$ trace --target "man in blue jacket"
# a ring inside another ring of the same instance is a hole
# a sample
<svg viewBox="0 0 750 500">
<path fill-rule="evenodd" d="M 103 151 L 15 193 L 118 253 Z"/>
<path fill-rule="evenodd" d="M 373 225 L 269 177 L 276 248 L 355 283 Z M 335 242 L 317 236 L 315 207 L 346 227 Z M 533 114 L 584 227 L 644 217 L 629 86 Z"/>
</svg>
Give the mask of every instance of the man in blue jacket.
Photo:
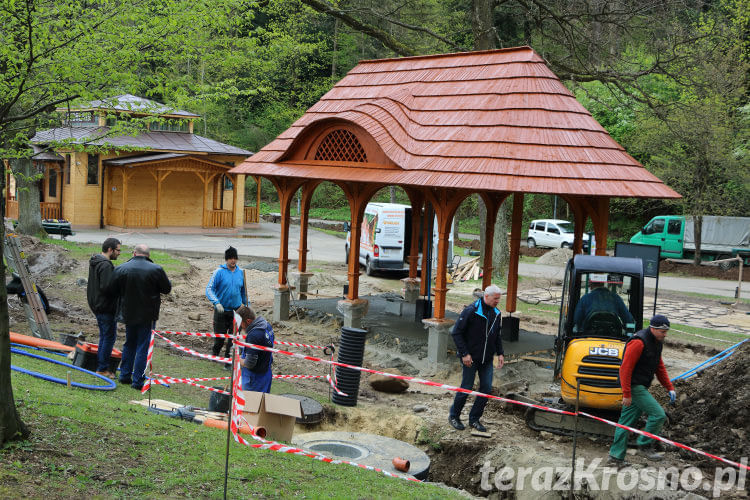
<svg viewBox="0 0 750 500">
<path fill-rule="evenodd" d="M 236 249 L 230 246 L 224 253 L 226 263 L 214 271 L 206 287 L 205 294 L 214 307 L 213 324 L 213 333 L 224 334 L 232 334 L 233 311 L 243 305 L 248 305 L 244 275 L 244 271 L 237 265 L 238 253 Z M 215 337 L 212 352 L 214 356 L 219 356 L 225 339 Z M 227 339 L 227 345 L 224 357 L 230 357 L 232 343 L 231 339 Z"/>
<path fill-rule="evenodd" d="M 465 308 L 454 326 L 452 336 L 457 349 L 457 356 L 462 360 L 462 379 L 460 387 L 472 391 L 476 374 L 479 374 L 479 392 L 488 394 L 492 391 L 493 369 L 493 358 L 497 355 L 497 368 L 501 369 L 504 363 L 504 354 L 501 338 L 501 313 L 497 308 L 501 295 L 501 290 L 495 285 L 490 285 L 484 290 L 483 297 Z M 465 430 L 464 426 L 460 419 L 460 415 L 468 397 L 466 393 L 457 392 L 450 410 L 449 421 L 456 430 Z M 486 428 L 479 422 L 488 399 L 484 397 L 476 397 L 469 414 L 469 425 L 478 431 L 486 432 Z"/>
<path fill-rule="evenodd" d="M 271 352 L 243 347 L 240 354 L 242 360 L 241 379 L 242 390 L 269 393 L 271 389 L 273 356 Z M 274 334 L 271 324 L 261 316 L 257 316 L 250 307 L 242 306 L 237 310 L 237 314 L 242 318 L 241 329 L 246 331 L 245 342 L 266 347 L 274 347 Z"/>
</svg>

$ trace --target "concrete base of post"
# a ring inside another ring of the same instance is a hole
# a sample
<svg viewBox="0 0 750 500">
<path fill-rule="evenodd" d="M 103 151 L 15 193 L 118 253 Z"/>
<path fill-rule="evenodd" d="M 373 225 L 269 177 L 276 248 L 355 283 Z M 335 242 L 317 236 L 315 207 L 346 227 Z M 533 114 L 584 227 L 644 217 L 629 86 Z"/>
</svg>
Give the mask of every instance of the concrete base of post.
<svg viewBox="0 0 750 500">
<path fill-rule="evenodd" d="M 298 300 L 307 300 L 308 284 L 309 280 L 315 273 L 303 272 L 294 272 L 290 273 L 291 283 L 294 286 L 298 293 Z"/>
<path fill-rule="evenodd" d="M 337 310 L 344 316 L 344 327 L 362 329 L 362 320 L 367 314 L 369 307 L 369 302 L 365 299 L 360 299 L 350 300 L 346 299 L 344 300 L 340 300 L 337 304 Z"/>
<path fill-rule="evenodd" d="M 420 291 L 420 278 L 405 278 L 401 280 L 404 284 L 404 303 L 415 303 L 419 297 Z"/>
<path fill-rule="evenodd" d="M 448 319 L 441 319 L 429 318 L 422 321 L 428 331 L 428 361 L 432 364 L 434 368 L 439 368 L 440 366 L 449 362 L 448 353 L 448 346 L 453 344 L 450 338 L 451 329 L 456 321 Z"/>
<path fill-rule="evenodd" d="M 290 287 L 285 285 L 276 285 L 274 292 L 273 315 L 273 321 L 285 321 L 289 319 L 290 305 Z"/>
</svg>

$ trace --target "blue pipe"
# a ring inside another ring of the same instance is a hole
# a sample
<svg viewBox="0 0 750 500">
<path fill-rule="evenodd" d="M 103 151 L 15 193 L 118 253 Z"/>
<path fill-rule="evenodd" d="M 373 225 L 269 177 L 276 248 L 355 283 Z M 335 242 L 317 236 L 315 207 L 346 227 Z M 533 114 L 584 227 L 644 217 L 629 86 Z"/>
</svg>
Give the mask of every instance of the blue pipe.
<svg viewBox="0 0 750 500">
<path fill-rule="evenodd" d="M 688 378 L 696 374 L 703 369 L 707 368 L 716 364 L 731 356 L 735 352 L 736 348 L 746 342 L 750 339 L 746 339 L 728 348 L 716 355 L 699 364 L 683 373 L 670 380 L 674 381 Z M 711 363 L 700 370 L 699 369 L 708 363 Z"/>
<path fill-rule="evenodd" d="M 77 366 L 66 363 L 53 359 L 31 353 L 15 348 L 11 348 L 11 352 L 42 360 L 48 362 L 77 370 L 101 379 L 108 383 L 107 386 L 86 384 L 75 382 L 71 382 L 71 386 L 92 390 L 103 390 L 107 391 L 116 389 L 116 385 L 114 381 L 108 378 Z M 23 373 L 48 381 L 58 383 L 64 385 L 68 384 L 67 380 L 56 377 L 46 374 L 36 372 L 12 365 L 10 369 Z"/>
</svg>

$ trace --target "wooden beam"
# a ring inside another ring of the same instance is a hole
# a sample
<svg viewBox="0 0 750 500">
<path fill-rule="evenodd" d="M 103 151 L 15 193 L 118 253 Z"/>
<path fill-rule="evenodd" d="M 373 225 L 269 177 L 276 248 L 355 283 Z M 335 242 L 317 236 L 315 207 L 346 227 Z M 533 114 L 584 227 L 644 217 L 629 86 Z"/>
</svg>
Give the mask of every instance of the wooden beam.
<svg viewBox="0 0 750 500">
<path fill-rule="evenodd" d="M 260 218 L 261 191 L 261 180 L 262 180 L 260 176 L 256 176 L 258 177 L 255 177 L 256 183 L 256 218 L 257 218 L 256 222 L 259 222 Z"/>
<path fill-rule="evenodd" d="M 300 227 L 298 269 L 299 272 L 306 272 L 306 267 L 308 248 L 307 249 L 308 235 L 308 228 L 309 212 L 312 196 L 316 188 L 322 181 L 318 180 L 312 180 L 305 183 L 302 187 L 300 222 Z"/>
<path fill-rule="evenodd" d="M 410 199 L 411 207 L 411 233 L 410 237 L 411 243 L 409 251 L 409 279 L 417 279 L 419 260 L 419 236 L 420 222 L 422 219 L 422 213 L 424 205 L 424 194 L 420 191 L 413 188 L 406 187 L 405 190 Z"/>
<path fill-rule="evenodd" d="M 350 249 L 348 267 L 348 276 L 349 286 L 347 299 L 352 300 L 358 299 L 359 272 L 359 245 L 363 215 L 367 204 L 370 199 L 383 185 L 377 184 L 365 184 L 353 182 L 337 182 L 344 192 L 349 202 L 351 222 L 350 239 Z"/>
<path fill-rule="evenodd" d="M 434 206 L 437 219 L 438 243 L 435 291 L 435 303 L 433 311 L 433 319 L 444 319 L 446 302 L 447 286 L 447 264 L 448 242 L 453 218 L 462 201 L 469 195 L 470 191 L 454 189 L 436 189 L 432 188 L 425 190 L 426 199 Z"/>
<path fill-rule="evenodd" d="M 513 208 L 510 245 L 510 255 L 508 273 L 506 297 L 506 312 L 511 313 L 516 311 L 518 282 L 518 267 L 520 248 L 520 240 L 523 212 L 523 201 L 524 197 L 523 193 L 513 193 Z"/>
<path fill-rule="evenodd" d="M 304 183 L 304 179 L 276 177 L 269 178 L 276 188 L 279 197 L 281 214 L 280 248 L 279 259 L 279 266 L 278 285 L 283 286 L 288 286 L 288 280 L 287 275 L 289 258 L 288 257 L 289 230 L 290 222 L 290 205 L 294 194 L 300 186 Z"/>
</svg>

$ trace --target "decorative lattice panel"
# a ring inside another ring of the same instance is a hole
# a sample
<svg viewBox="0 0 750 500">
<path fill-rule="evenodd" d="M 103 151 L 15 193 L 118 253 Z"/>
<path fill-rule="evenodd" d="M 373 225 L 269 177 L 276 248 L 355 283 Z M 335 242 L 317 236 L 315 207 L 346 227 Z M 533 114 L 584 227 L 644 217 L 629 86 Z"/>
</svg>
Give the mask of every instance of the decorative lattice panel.
<svg viewBox="0 0 750 500">
<path fill-rule="evenodd" d="M 319 145 L 314 160 L 331 161 L 360 162 L 367 162 L 366 154 L 363 147 L 354 134 L 349 131 L 342 129 L 337 129 L 328 134 Z"/>
</svg>

